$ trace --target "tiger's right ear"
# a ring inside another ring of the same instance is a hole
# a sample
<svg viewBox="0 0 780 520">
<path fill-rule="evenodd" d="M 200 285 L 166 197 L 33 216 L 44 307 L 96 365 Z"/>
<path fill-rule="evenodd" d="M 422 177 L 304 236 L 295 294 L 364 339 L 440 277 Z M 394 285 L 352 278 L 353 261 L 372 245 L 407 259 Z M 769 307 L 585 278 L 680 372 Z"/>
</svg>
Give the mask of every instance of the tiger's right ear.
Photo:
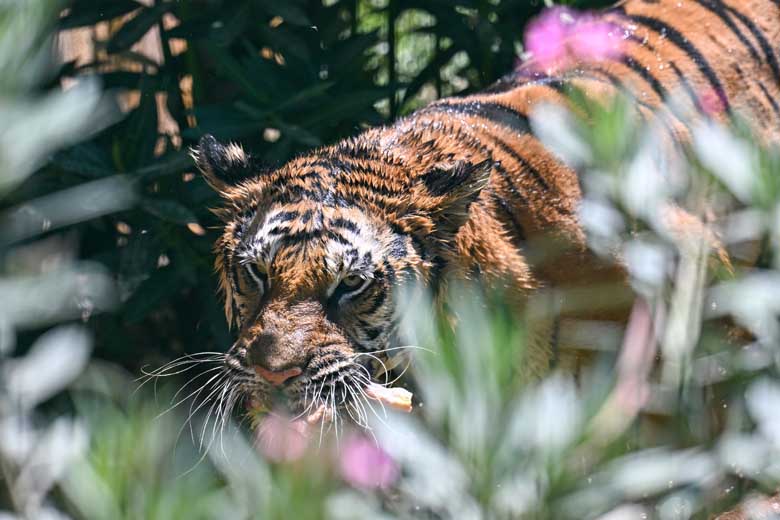
<svg viewBox="0 0 780 520">
<path fill-rule="evenodd" d="M 443 163 L 416 178 L 407 198 L 411 205 L 410 211 L 399 220 L 402 229 L 419 236 L 421 240 L 430 244 L 434 249 L 451 248 L 455 236 L 469 218 L 471 205 L 477 201 L 484 188 L 489 184 L 491 173 L 498 164 L 490 158 L 479 162 L 460 160 L 453 163 Z"/>
<path fill-rule="evenodd" d="M 221 144 L 211 134 L 205 134 L 199 141 L 197 147 L 191 149 L 191 155 L 195 161 L 198 168 L 204 176 L 207 182 L 216 190 L 222 191 L 260 173 L 254 169 L 252 157 L 246 153 L 241 146 L 233 143 L 225 145 Z"/>
</svg>

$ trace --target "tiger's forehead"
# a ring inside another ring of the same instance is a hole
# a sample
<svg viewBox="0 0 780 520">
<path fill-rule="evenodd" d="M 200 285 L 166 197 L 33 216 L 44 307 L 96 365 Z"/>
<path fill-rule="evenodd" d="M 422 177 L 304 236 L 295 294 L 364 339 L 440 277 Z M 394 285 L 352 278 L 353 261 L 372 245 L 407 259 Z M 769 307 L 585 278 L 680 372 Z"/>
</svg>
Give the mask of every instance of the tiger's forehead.
<svg viewBox="0 0 780 520">
<path fill-rule="evenodd" d="M 310 269 L 314 266 L 323 266 L 331 278 L 351 272 L 366 272 L 373 269 L 381 247 L 376 226 L 370 222 L 365 213 L 356 208 L 347 208 L 326 206 L 303 202 L 273 205 L 265 211 L 259 211 L 249 217 L 240 238 L 239 254 L 241 262 L 259 262 L 274 271 L 286 271 L 292 269 Z"/>
</svg>

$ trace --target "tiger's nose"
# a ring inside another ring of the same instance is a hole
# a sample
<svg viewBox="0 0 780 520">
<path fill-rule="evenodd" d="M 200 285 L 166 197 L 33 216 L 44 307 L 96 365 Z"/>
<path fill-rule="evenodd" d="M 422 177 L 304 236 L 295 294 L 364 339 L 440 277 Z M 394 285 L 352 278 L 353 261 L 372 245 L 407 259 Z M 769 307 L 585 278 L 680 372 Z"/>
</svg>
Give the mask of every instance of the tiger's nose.
<svg viewBox="0 0 780 520">
<path fill-rule="evenodd" d="M 253 367 L 256 374 L 268 382 L 275 386 L 279 386 L 290 379 L 299 375 L 302 373 L 302 369 L 298 367 L 294 367 L 289 369 L 276 371 L 269 370 L 257 364 Z"/>
</svg>

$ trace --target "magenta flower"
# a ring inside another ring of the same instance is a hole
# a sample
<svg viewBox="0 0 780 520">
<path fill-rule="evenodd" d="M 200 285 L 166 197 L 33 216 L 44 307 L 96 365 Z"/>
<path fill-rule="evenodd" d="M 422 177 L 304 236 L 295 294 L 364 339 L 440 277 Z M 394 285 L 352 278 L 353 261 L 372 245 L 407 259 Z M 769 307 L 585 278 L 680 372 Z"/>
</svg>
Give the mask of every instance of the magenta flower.
<svg viewBox="0 0 780 520">
<path fill-rule="evenodd" d="M 713 117 L 720 115 L 726 111 L 727 104 L 726 99 L 724 94 L 713 88 L 711 88 L 700 93 L 698 101 L 702 111 L 707 115 Z"/>
<path fill-rule="evenodd" d="M 532 58 L 531 66 L 548 73 L 569 68 L 578 62 L 587 61 L 595 61 L 618 57 L 622 54 L 623 41 L 620 27 L 589 14 L 581 14 L 566 8 L 553 8 L 545 11 L 529 24 L 525 37 L 525 46 Z"/>
<path fill-rule="evenodd" d="M 364 490 L 381 489 L 386 489 L 396 481 L 400 473 L 398 465 L 383 449 L 370 440 L 363 436 L 352 434 L 345 442 L 340 455 L 339 467 L 342 478 L 351 485 Z"/>
<path fill-rule="evenodd" d="M 622 53 L 622 40 L 620 36 L 620 28 L 612 24 L 590 16 L 584 16 L 579 18 L 570 35 L 569 45 L 573 53 L 579 58 L 585 61 L 597 61 L 619 57 Z"/>
<path fill-rule="evenodd" d="M 566 43 L 570 28 L 574 21 L 573 12 L 565 8 L 546 9 L 542 14 L 530 23 L 525 35 L 525 49 L 532 54 L 536 62 L 543 69 L 565 68 L 570 58 Z"/>
<path fill-rule="evenodd" d="M 297 420 L 293 421 L 287 416 L 272 413 L 264 418 L 257 429 L 256 438 L 256 443 L 260 451 L 270 460 L 274 462 L 291 462 L 299 459 L 305 454 L 309 441 L 309 425 L 303 420 Z"/>
</svg>

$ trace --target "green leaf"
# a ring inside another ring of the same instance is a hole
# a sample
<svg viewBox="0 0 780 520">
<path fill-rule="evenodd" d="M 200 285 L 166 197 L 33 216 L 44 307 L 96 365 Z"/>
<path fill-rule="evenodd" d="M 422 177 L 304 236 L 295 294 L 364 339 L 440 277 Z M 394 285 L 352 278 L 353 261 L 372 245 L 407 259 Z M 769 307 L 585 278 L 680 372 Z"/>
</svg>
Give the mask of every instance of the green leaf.
<svg viewBox="0 0 780 520">
<path fill-rule="evenodd" d="M 130 323 L 137 322 L 141 320 L 158 307 L 166 300 L 170 299 L 181 287 L 182 281 L 174 269 L 170 268 L 157 269 L 147 280 L 141 284 L 124 305 L 123 316 Z"/>
<path fill-rule="evenodd" d="M 135 0 L 104 0 L 100 1 L 90 0 L 77 0 L 71 7 L 67 15 L 58 21 L 60 30 L 66 30 L 86 26 L 90 26 L 102 21 L 113 19 L 131 12 L 144 6 Z"/>
<path fill-rule="evenodd" d="M 188 152 L 184 151 L 174 152 L 163 157 L 159 158 L 153 164 L 138 169 L 130 173 L 131 176 L 138 177 L 144 180 L 151 180 L 170 175 L 179 173 L 186 169 L 194 166 L 193 161 Z"/>
<path fill-rule="evenodd" d="M 322 145 L 323 141 L 317 134 L 305 129 L 301 126 L 283 123 L 279 123 L 278 126 L 283 135 L 291 138 L 297 142 L 310 147 L 316 147 Z"/>
<path fill-rule="evenodd" d="M 387 91 L 383 89 L 370 89 L 351 93 L 349 96 L 328 103 L 319 110 L 311 117 L 305 120 L 301 126 L 305 127 L 335 120 L 344 114 L 351 114 L 372 106 L 377 101 L 387 96 Z"/>
<path fill-rule="evenodd" d="M 301 105 L 315 101 L 319 98 L 325 97 L 325 92 L 333 86 L 335 82 L 320 82 L 313 85 L 288 97 L 279 104 L 271 105 L 267 110 L 259 110 L 245 103 L 236 103 L 235 108 L 256 120 L 263 120 L 282 113 L 289 109 L 296 111 L 300 109 Z"/>
<path fill-rule="evenodd" d="M 247 76 L 245 69 L 227 50 L 219 46 L 212 45 L 205 48 L 212 57 L 225 76 L 226 76 L 235 83 L 253 98 L 261 104 L 265 104 L 269 102 L 269 98 L 267 94 L 259 89 L 257 85 Z"/>
<path fill-rule="evenodd" d="M 219 24 L 212 23 L 209 28 L 208 36 L 210 40 L 222 47 L 226 47 L 230 45 L 245 32 L 251 19 L 251 6 L 249 2 L 243 2 L 235 11 L 224 17 Z"/>
<path fill-rule="evenodd" d="M 117 173 L 112 167 L 110 159 L 107 155 L 104 150 L 94 143 L 84 143 L 72 147 L 55 154 L 52 159 L 52 164 L 60 168 L 65 171 L 92 178 L 97 178 L 110 176 Z"/>
<path fill-rule="evenodd" d="M 364 34 L 359 34 L 342 42 L 340 42 L 331 49 L 333 57 L 331 61 L 331 65 L 333 77 L 339 78 L 338 74 L 345 69 L 349 69 L 364 65 L 364 57 L 370 49 L 380 41 L 378 31 L 374 31 Z"/>
<path fill-rule="evenodd" d="M 312 71 L 317 65 L 314 56 L 320 52 L 319 46 L 313 47 L 307 40 L 302 33 L 304 30 L 282 25 L 276 28 L 271 28 L 265 25 L 262 25 L 255 28 L 256 32 L 266 41 L 272 43 L 273 50 L 281 52 L 290 67 L 297 65 L 303 68 L 298 72 L 307 71 Z M 311 34 L 316 34 L 313 29 Z"/>
<path fill-rule="evenodd" d="M 107 52 L 114 53 L 128 49 L 141 39 L 151 28 L 159 22 L 163 14 L 167 11 L 168 7 L 164 4 L 159 4 L 149 8 L 144 8 L 135 16 L 124 24 L 119 30 L 109 41 L 107 45 Z"/>
<path fill-rule="evenodd" d="M 294 5 L 288 0 L 263 0 L 263 2 L 259 2 L 259 7 L 272 16 L 280 16 L 286 22 L 294 25 L 307 26 L 313 26 L 312 22 L 307 16 L 302 8 Z"/>
<path fill-rule="evenodd" d="M 241 111 L 230 105 L 220 104 L 196 107 L 194 111 L 199 127 L 183 129 L 182 134 L 184 138 L 196 141 L 205 133 L 211 133 L 218 139 L 224 140 L 237 138 L 261 131 L 267 125 L 267 121 L 261 121 L 248 117 L 245 112 Z"/>
<path fill-rule="evenodd" d="M 453 46 L 440 52 L 412 81 L 407 87 L 403 100 L 401 104 L 402 106 L 412 99 L 418 94 L 420 90 L 427 82 L 435 80 L 437 75 L 441 74 L 441 70 L 452 58 L 456 53 L 458 49 Z"/>
<path fill-rule="evenodd" d="M 148 213 L 161 219 L 178 224 L 184 225 L 197 222 L 197 217 L 187 208 L 181 204 L 172 200 L 164 199 L 158 199 L 146 198 L 140 201 L 141 208 Z"/>
</svg>

